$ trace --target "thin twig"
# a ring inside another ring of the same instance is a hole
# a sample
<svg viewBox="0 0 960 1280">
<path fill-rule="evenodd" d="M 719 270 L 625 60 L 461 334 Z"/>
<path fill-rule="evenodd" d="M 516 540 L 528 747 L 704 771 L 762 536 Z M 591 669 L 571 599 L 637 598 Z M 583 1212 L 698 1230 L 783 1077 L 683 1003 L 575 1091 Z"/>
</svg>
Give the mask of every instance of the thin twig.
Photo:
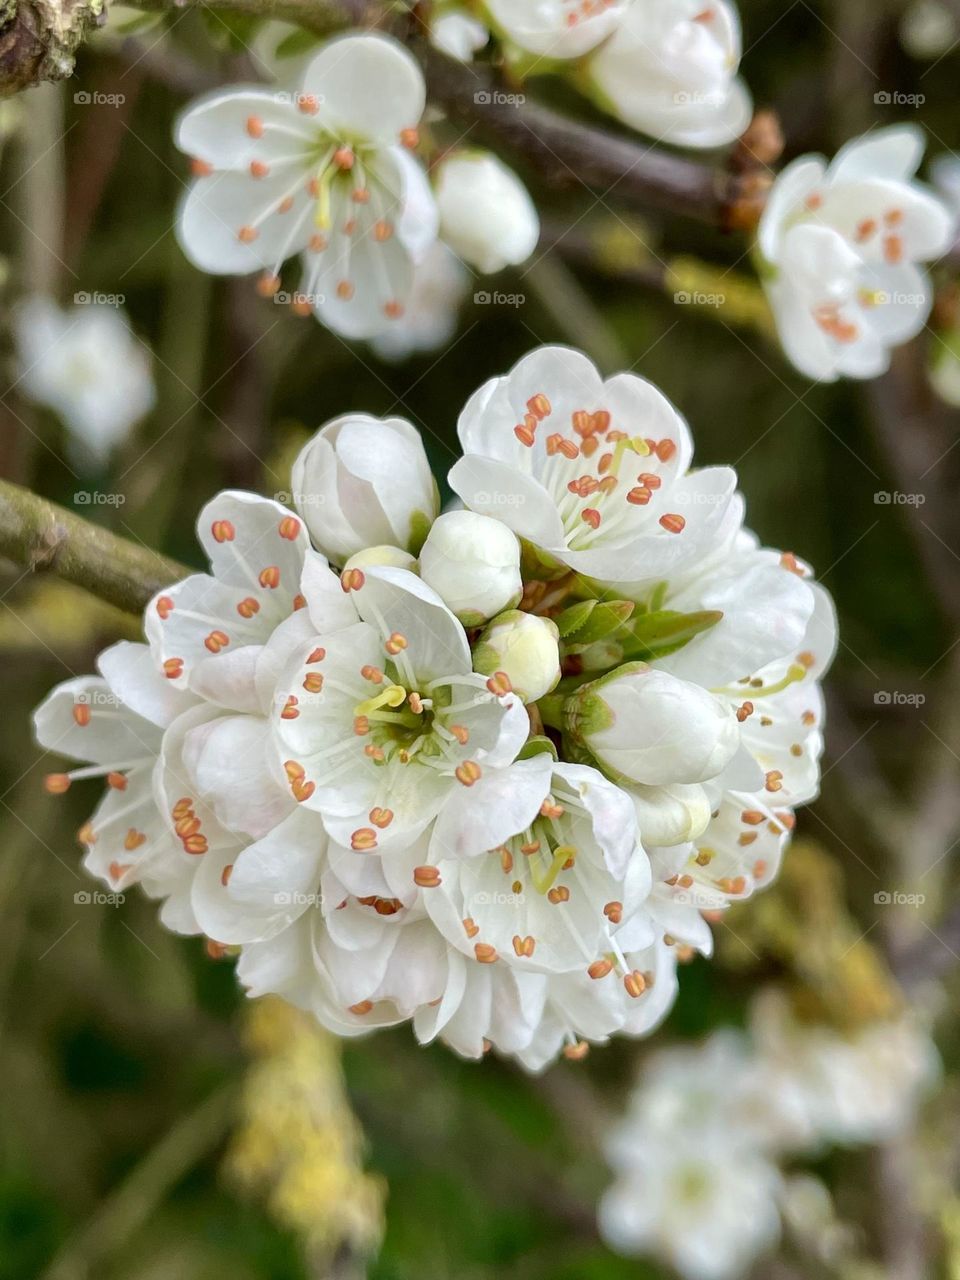
<svg viewBox="0 0 960 1280">
<path fill-rule="evenodd" d="M 0 479 L 0 554 L 29 571 L 53 573 L 128 612 L 139 613 L 157 590 L 186 576 L 189 570 L 164 556 L 124 539 L 21 487 Z"/>
</svg>

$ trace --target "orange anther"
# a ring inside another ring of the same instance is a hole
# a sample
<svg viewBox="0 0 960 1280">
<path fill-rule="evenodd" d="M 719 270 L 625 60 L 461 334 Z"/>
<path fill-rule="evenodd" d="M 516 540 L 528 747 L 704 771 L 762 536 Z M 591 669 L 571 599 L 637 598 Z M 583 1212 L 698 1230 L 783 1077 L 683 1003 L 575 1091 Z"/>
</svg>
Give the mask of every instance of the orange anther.
<svg viewBox="0 0 960 1280">
<path fill-rule="evenodd" d="M 231 521 L 223 519 L 213 521 L 211 527 L 211 531 L 215 541 L 219 543 L 222 543 L 234 540 L 236 535 L 235 527 Z"/>
</svg>

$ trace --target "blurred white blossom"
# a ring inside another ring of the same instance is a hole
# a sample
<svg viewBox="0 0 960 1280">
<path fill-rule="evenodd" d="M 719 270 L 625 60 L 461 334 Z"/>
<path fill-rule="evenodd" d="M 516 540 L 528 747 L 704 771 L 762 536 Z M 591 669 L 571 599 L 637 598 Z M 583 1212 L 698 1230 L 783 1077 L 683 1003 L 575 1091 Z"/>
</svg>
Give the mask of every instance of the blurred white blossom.
<svg viewBox="0 0 960 1280">
<path fill-rule="evenodd" d="M 64 311 L 49 298 L 36 295 L 22 302 L 14 315 L 19 364 L 19 388 L 30 398 L 55 410 L 73 436 L 73 452 L 80 462 L 104 463 L 112 450 L 126 439 L 134 425 L 153 408 L 156 397 L 148 348 L 134 336 L 123 310 L 106 302 L 83 301 Z"/>
<path fill-rule="evenodd" d="M 670 1262 L 688 1280 L 737 1280 L 779 1236 L 781 1213 L 794 1234 L 816 1242 L 824 1262 L 849 1243 L 824 1186 L 810 1177 L 785 1179 L 778 1164 L 788 1158 L 818 1155 L 827 1144 L 876 1143 L 891 1138 L 912 1115 L 937 1073 L 937 1056 L 927 1030 L 909 1013 L 846 1033 L 825 1025 L 796 1019 L 783 992 L 771 987 L 754 1001 L 749 1035 L 721 1028 L 699 1044 L 658 1051 L 647 1060 L 624 1115 L 607 1140 L 607 1156 L 616 1178 L 601 1200 L 598 1220 L 609 1245 L 621 1252 L 654 1254 Z"/>
<path fill-rule="evenodd" d="M 842 376 L 871 379 L 888 368 L 891 349 L 920 333 L 932 306 L 932 283 L 919 265 L 942 255 L 950 243 L 955 217 L 941 198 L 914 179 L 924 147 L 922 131 L 907 124 L 876 130 L 845 145 L 829 165 L 821 156 L 804 156 L 792 162 L 776 179 L 758 229 L 758 248 L 763 260 L 764 281 L 785 352 L 800 371 L 812 379 L 830 381 Z"/>
</svg>

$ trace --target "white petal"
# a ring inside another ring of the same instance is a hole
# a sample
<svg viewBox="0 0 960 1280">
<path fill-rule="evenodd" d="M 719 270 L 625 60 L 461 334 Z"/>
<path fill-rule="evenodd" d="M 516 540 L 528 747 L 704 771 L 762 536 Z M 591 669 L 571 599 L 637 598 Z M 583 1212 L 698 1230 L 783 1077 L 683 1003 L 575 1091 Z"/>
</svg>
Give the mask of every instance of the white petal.
<svg viewBox="0 0 960 1280">
<path fill-rule="evenodd" d="M 564 538 L 563 529 L 554 500 L 536 479 L 519 473 L 508 463 L 472 454 L 458 460 L 449 473 L 448 483 L 471 511 L 498 519 L 515 533 L 544 548 L 557 548 L 563 545 Z"/>
<path fill-rule="evenodd" d="M 396 632 L 406 640 L 406 646 L 398 656 L 398 664 L 409 667 L 417 683 L 426 683 L 436 678 L 469 672 L 471 668 L 469 647 L 463 627 L 435 593 L 415 575 L 406 570 L 378 567 L 366 571 L 364 585 L 352 593 L 360 617 L 378 628 L 385 642 Z"/>
<path fill-rule="evenodd" d="M 401 131 L 418 126 L 424 109 L 426 94 L 423 76 L 415 59 L 400 43 L 385 36 L 370 34 L 351 34 L 329 41 L 306 69 L 303 84 L 304 92 L 317 98 L 321 108 L 316 118 L 332 134 L 339 134 L 348 139 L 384 145 L 397 141 Z"/>
<path fill-rule="evenodd" d="M 905 182 L 914 176 L 920 164 L 925 146 L 924 133 L 917 125 L 898 124 L 889 127 L 876 129 L 845 144 L 837 153 L 830 166 L 829 175 L 831 183 L 857 182 L 865 179 L 886 178 L 894 181 Z"/>
<path fill-rule="evenodd" d="M 161 736 L 158 728 L 124 705 L 105 680 L 94 677 L 79 677 L 58 685 L 34 712 L 34 726 L 37 739 L 45 749 L 79 760 L 123 769 L 126 764 L 155 758 Z"/>
<path fill-rule="evenodd" d="M 271 728 L 266 719 L 252 716 L 223 716 L 193 728 L 186 735 L 183 754 L 184 763 L 199 798 L 211 804 L 222 826 L 258 839 L 264 836 L 295 808 L 290 794 L 273 779 Z"/>
<path fill-rule="evenodd" d="M 307 189 L 311 171 L 290 165 L 280 167 L 260 180 L 243 171 L 223 170 L 195 180 L 180 204 L 176 226 L 177 238 L 186 256 L 199 269 L 216 274 L 247 274 L 264 268 L 272 270 L 305 247 L 314 231 L 311 214 L 316 204 Z"/>
<path fill-rule="evenodd" d="M 97 659 L 97 665 L 112 690 L 126 706 L 152 724 L 165 729 L 193 700 L 189 694 L 173 687 L 163 675 L 148 645 L 126 641 L 119 641 L 102 652 Z"/>
<path fill-rule="evenodd" d="M 824 180 L 826 165 L 822 158 L 817 156 L 805 156 L 793 161 L 777 177 L 768 198 L 758 229 L 758 243 L 764 257 L 771 263 L 777 263 L 780 259 L 782 243 L 789 219 L 802 208 L 804 202 Z"/>
<path fill-rule="evenodd" d="M 507 768 L 485 770 L 479 780 L 470 787 L 458 787 L 453 790 L 435 824 L 430 849 L 431 861 L 472 856 L 487 853 L 530 826 L 549 792 L 553 763 L 552 757 L 545 753 L 524 761 L 518 761 Z"/>
<path fill-rule="evenodd" d="M 219 859 L 204 857 L 197 874 L 192 897 L 195 915 L 204 933 L 222 943 L 237 944 L 264 941 L 287 929 L 304 911 L 317 908 L 321 867 L 327 839 L 317 816 L 301 808 L 257 842 L 235 855 L 229 850 Z"/>
<path fill-rule="evenodd" d="M 269 162 L 274 155 L 295 153 L 302 147 L 306 161 L 310 147 L 316 140 L 317 130 L 289 99 L 289 95 L 280 95 L 260 88 L 233 86 L 228 91 L 217 90 L 193 102 L 180 116 L 175 129 L 176 144 L 180 150 L 219 169 L 248 170 L 252 160 Z M 256 138 L 246 126 L 251 117 L 258 123 Z"/>
</svg>

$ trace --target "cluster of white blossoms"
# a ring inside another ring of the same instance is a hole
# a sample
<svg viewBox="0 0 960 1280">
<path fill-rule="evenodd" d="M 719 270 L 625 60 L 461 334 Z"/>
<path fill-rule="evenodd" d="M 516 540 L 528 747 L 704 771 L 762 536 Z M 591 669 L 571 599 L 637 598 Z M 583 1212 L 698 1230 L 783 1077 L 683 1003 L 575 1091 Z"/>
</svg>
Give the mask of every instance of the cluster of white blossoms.
<svg viewBox="0 0 960 1280">
<path fill-rule="evenodd" d="M 825 1025 L 800 1021 L 783 992 L 770 988 L 755 999 L 748 1036 L 721 1029 L 697 1046 L 657 1051 L 648 1062 L 624 1119 L 608 1140 L 607 1157 L 617 1177 L 600 1202 L 601 1232 L 613 1248 L 626 1254 L 653 1253 L 665 1259 L 689 1280 L 733 1280 L 748 1273 L 756 1257 L 778 1241 L 782 1216 L 790 1211 L 792 1188 L 779 1166 L 781 1159 L 819 1154 L 828 1145 L 876 1143 L 892 1138 L 912 1116 L 939 1069 L 936 1051 L 925 1027 L 911 1016 L 870 1024 L 848 1035 Z"/>
<path fill-rule="evenodd" d="M 401 419 L 350 414 L 326 424 L 301 452 L 292 474 L 292 509 L 246 492 L 222 492 L 201 513 L 198 532 L 211 568 L 161 591 L 145 611 L 146 644 L 119 643 L 100 656 L 100 677 L 66 681 L 35 714 L 41 744 L 91 765 L 47 779 L 53 793 L 77 778 L 107 775 L 108 792 L 82 833 L 87 868 L 117 890 L 137 882 L 162 902 L 165 923 L 239 951 L 238 977 L 251 993 L 278 992 L 345 1036 L 410 1019 L 421 1041 L 438 1037 L 467 1057 L 493 1046 L 534 1069 L 619 1033 L 641 1036 L 662 1020 L 676 993 L 678 960 L 712 948 L 708 917 L 773 879 L 800 806 L 817 794 L 824 708 L 819 683 L 836 646 L 832 603 L 796 556 L 763 549 L 746 529 L 734 472 L 721 466 L 693 470 L 690 432 L 675 408 L 649 382 L 627 373 L 604 380 L 581 353 L 544 346 L 472 395 L 458 422 L 463 455 L 448 477 L 465 508 L 443 513 L 418 431 Z"/>
<path fill-rule="evenodd" d="M 843 147 L 828 167 L 822 156 L 802 156 L 784 169 L 772 188 L 758 231 L 759 264 L 784 350 L 795 366 L 810 379 L 832 381 L 839 377 L 872 378 L 888 369 L 891 349 L 917 335 L 927 322 L 933 299 L 931 280 L 919 265 L 944 255 L 953 238 L 957 215 L 944 198 L 914 179 L 925 149 L 922 131 L 906 124 L 873 131 Z"/>
<path fill-rule="evenodd" d="M 281 267 L 298 254 L 304 267 L 298 288 L 285 293 L 298 313 L 313 314 L 332 330 L 348 338 L 375 339 L 402 327 L 410 303 L 417 298 L 421 270 L 437 275 L 435 250 L 442 242 L 479 272 L 495 272 L 529 258 L 539 239 L 539 215 L 518 177 L 491 153 L 456 149 L 434 166 L 432 184 L 416 155 L 427 92 L 416 60 L 395 40 L 378 34 L 344 35 L 325 44 L 307 64 L 296 90 L 236 86 L 207 95 L 184 111 L 176 130 L 177 145 L 191 157 L 195 179 L 183 202 L 176 229 L 185 254 L 202 271 L 239 275 L 260 272 L 259 289 L 268 298 L 281 294 Z"/>
<path fill-rule="evenodd" d="M 156 396 L 148 347 L 135 336 L 121 307 L 81 295 L 70 309 L 61 309 L 51 298 L 36 294 L 21 301 L 13 315 L 18 361 L 18 389 L 29 398 L 54 410 L 70 432 L 70 452 L 80 466 L 104 464 L 112 450 L 125 440 L 133 426 L 153 408 Z"/>
<path fill-rule="evenodd" d="M 752 109 L 750 93 L 737 74 L 742 49 L 738 12 L 730 0 L 486 0 L 486 12 L 511 61 L 526 74 L 573 66 L 577 84 L 591 94 L 598 104 L 629 126 L 662 142 L 705 149 L 731 142 L 748 126 Z M 452 11 L 441 9 L 433 39 L 438 46 L 464 60 L 487 42 L 472 19 L 455 6 Z"/>
</svg>

